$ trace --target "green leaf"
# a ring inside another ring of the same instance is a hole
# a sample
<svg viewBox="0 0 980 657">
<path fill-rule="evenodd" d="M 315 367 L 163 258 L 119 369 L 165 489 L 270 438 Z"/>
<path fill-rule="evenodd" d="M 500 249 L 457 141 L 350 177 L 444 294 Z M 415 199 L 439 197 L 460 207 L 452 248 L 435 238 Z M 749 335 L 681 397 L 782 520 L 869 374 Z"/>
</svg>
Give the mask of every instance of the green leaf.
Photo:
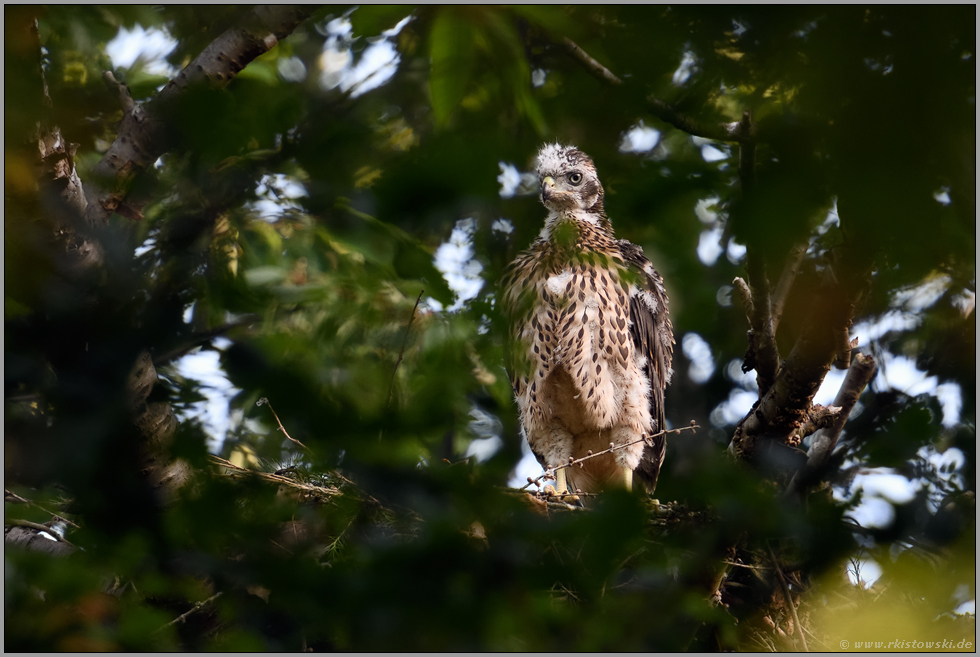
<svg viewBox="0 0 980 657">
<path fill-rule="evenodd" d="M 445 305 L 451 304 L 454 296 L 443 276 L 433 265 L 433 254 L 416 239 L 398 227 L 356 210 L 342 201 L 340 207 L 362 220 L 367 231 L 357 248 L 368 257 L 381 263 L 376 252 L 382 247 L 385 255 L 390 254 L 390 259 L 382 263 L 391 266 L 400 278 L 422 280 L 426 293 Z"/>
<path fill-rule="evenodd" d="M 566 12 L 562 6 L 526 5 L 515 5 L 510 7 L 511 11 L 545 30 L 551 38 L 556 39 L 565 36 L 575 38 L 584 31 L 582 23 L 574 21 Z"/>
<path fill-rule="evenodd" d="M 382 31 L 393 28 L 399 22 L 415 10 L 411 5 L 368 5 L 359 7 L 350 15 L 350 19 L 354 36 L 372 36 L 380 34 Z"/>
<path fill-rule="evenodd" d="M 275 60 L 264 58 L 260 58 L 255 60 L 238 73 L 236 77 L 244 79 L 254 79 L 265 83 L 271 86 L 278 86 L 280 82 L 278 75 L 278 71 Z"/>
<path fill-rule="evenodd" d="M 288 273 L 284 268 L 269 266 L 264 266 L 247 270 L 244 274 L 246 281 L 253 286 L 263 286 L 283 281 Z"/>
<path fill-rule="evenodd" d="M 168 76 L 150 74 L 141 69 L 131 72 L 126 77 L 126 83 L 129 87 L 132 95 L 134 99 L 139 99 L 148 98 L 156 93 L 156 89 L 162 85 L 166 84 L 169 80 Z"/>
<path fill-rule="evenodd" d="M 466 20 L 454 9 L 443 9 L 436 15 L 430 35 L 431 74 L 429 83 L 432 106 L 437 126 L 445 126 L 454 110 L 464 96 L 473 71 L 475 60 L 475 43 L 476 31 L 470 22 Z"/>
</svg>

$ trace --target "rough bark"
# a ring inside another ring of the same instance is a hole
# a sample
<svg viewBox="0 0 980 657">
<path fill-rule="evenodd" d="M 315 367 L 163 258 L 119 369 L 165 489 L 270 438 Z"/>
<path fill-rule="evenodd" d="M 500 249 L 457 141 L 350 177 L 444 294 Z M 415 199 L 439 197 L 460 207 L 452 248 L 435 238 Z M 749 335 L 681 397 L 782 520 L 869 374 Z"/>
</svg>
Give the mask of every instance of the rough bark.
<svg viewBox="0 0 980 657">
<path fill-rule="evenodd" d="M 97 235 L 115 210 L 131 218 L 140 218 L 140 208 L 125 203 L 126 191 L 133 179 L 172 146 L 167 119 L 185 92 L 194 85 L 224 86 L 253 59 L 274 47 L 315 10 L 314 6 L 258 6 L 238 25 L 219 36 L 147 105 L 135 104 L 127 88 L 107 72 L 103 80 L 118 96 L 124 115 L 115 140 L 93 171 L 89 183 L 84 187 L 73 162 L 77 145 L 68 143 L 57 126 L 37 125 L 38 190 L 55 217 L 54 236 L 68 254 L 69 268 L 81 272 L 104 264 L 104 252 Z M 172 500 L 177 490 L 189 479 L 191 471 L 187 462 L 169 460 L 168 451 L 178 422 L 169 403 L 146 403 L 158 377 L 149 352 L 141 352 L 124 386 L 134 426 L 141 441 L 141 473 L 164 504 Z M 68 544 L 49 540 L 29 526 L 5 527 L 6 543 L 61 556 L 74 550 Z M 50 105 L 42 70 L 37 66 L 46 103 Z M 39 54 L 36 20 L 30 33 Z"/>
<path fill-rule="evenodd" d="M 864 273 L 869 265 L 863 258 L 857 258 L 861 253 L 858 248 L 847 249 L 847 254 L 856 261 L 835 276 L 844 282 L 829 283 L 815 301 L 808 326 L 798 340 L 769 389 L 760 398 L 748 415 L 738 424 L 729 447 L 730 452 L 738 458 L 751 459 L 758 445 L 764 440 L 771 440 L 790 445 L 797 445 L 802 437 L 798 429 L 807 422 L 812 411 L 812 399 L 837 356 L 838 350 L 837 334 L 841 327 L 849 325 L 854 311 L 854 304 L 860 293 Z"/>
<path fill-rule="evenodd" d="M 316 5 L 263 5 L 255 8 L 245 16 L 241 24 L 226 31 L 211 43 L 151 100 L 143 105 L 135 104 L 124 89 L 110 75 L 106 81 L 111 86 L 116 86 L 124 109 L 124 115 L 115 140 L 93 170 L 93 184 L 88 185 L 88 221 L 94 225 L 105 225 L 113 212 L 120 210 L 131 215 L 139 214 L 141 207 L 123 204 L 131 181 L 172 147 L 172 130 L 168 130 L 168 118 L 189 89 L 199 85 L 214 88 L 224 87 L 252 60 L 273 48 L 316 10 Z"/>
<path fill-rule="evenodd" d="M 836 397 L 833 405 L 841 409 L 829 426 L 822 428 L 813 435 L 808 452 L 808 459 L 805 469 L 794 476 L 787 489 L 787 495 L 802 491 L 816 483 L 825 471 L 836 446 L 847 419 L 864 390 L 874 376 L 877 370 L 873 357 L 859 353 L 855 355 L 844 381 Z"/>
</svg>

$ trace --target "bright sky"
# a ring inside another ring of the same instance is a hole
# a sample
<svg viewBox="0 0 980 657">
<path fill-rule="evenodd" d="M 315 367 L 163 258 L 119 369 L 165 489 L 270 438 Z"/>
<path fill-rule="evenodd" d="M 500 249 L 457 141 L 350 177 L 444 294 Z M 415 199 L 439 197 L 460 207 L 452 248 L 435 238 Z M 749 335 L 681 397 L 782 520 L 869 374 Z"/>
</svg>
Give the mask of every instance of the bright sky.
<svg viewBox="0 0 980 657">
<path fill-rule="evenodd" d="M 172 77 L 178 72 L 166 62 L 165 57 L 177 47 L 177 42 L 165 31 L 152 27 L 146 31 L 140 24 L 136 24 L 132 29 L 121 28 L 117 36 L 106 45 L 106 53 L 110 58 L 115 69 L 126 69 L 132 67 L 139 58 L 143 60 L 146 72 Z"/>
</svg>

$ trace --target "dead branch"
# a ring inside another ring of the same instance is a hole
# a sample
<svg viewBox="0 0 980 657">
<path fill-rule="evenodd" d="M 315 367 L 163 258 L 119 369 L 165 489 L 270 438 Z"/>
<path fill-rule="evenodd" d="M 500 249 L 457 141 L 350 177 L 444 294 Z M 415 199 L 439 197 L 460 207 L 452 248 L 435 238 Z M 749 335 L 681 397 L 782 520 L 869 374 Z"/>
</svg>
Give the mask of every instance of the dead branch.
<svg viewBox="0 0 980 657">
<path fill-rule="evenodd" d="M 224 592 L 218 592 L 206 600 L 195 603 L 193 607 L 188 611 L 153 631 L 154 634 L 162 631 L 168 627 L 174 625 L 179 622 L 184 622 L 186 618 L 208 605 L 221 596 Z"/>
<path fill-rule="evenodd" d="M 5 497 L 5 502 L 18 503 L 24 504 L 28 506 L 33 506 L 51 515 L 54 521 L 62 521 L 76 528 L 76 529 L 81 527 L 69 519 L 54 513 L 30 499 L 24 498 L 9 490 L 4 489 Z"/>
<path fill-rule="evenodd" d="M 751 326 L 751 318 L 754 312 L 751 295 L 748 285 L 745 280 L 740 277 L 736 277 L 733 281 L 733 292 L 735 297 L 745 312 L 747 320 Z"/>
<path fill-rule="evenodd" d="M 850 339 L 849 334 L 851 324 L 849 321 L 847 325 L 837 330 L 835 334 L 837 345 L 837 353 L 834 364 L 838 369 L 848 369 L 851 361 L 851 351 L 858 346 L 858 338 Z"/>
<path fill-rule="evenodd" d="M 867 283 L 867 275 L 871 267 L 870 253 L 860 243 L 842 246 L 841 269 L 815 297 L 807 327 L 797 340 L 769 390 L 762 394 L 748 415 L 740 421 L 735 430 L 728 450 L 737 458 L 751 458 L 760 441 L 771 439 L 788 445 L 798 428 L 808 420 L 813 398 L 837 354 L 835 330 L 851 321 L 857 299 Z"/>
<path fill-rule="evenodd" d="M 278 424 L 278 430 L 282 432 L 287 439 L 298 445 L 313 455 L 313 451 L 301 442 L 291 437 L 286 430 L 281 422 L 281 421 L 266 397 L 262 397 L 256 402 L 256 406 L 268 405 Z"/>
<path fill-rule="evenodd" d="M 834 402 L 834 406 L 841 409 L 831 425 L 820 430 L 813 437 L 808 453 L 808 460 L 804 471 L 796 473 L 787 488 L 786 495 L 806 490 L 821 477 L 836 446 L 845 423 L 863 391 L 876 373 L 876 364 L 872 355 L 856 354 Z"/>
<path fill-rule="evenodd" d="M 816 404 L 810 409 L 806 422 L 800 426 L 796 434 L 796 439 L 791 442 L 798 444 L 806 437 L 821 429 L 831 426 L 836 420 L 842 411 L 841 407 L 832 405 L 826 406 Z"/>
<path fill-rule="evenodd" d="M 769 554 L 774 568 L 778 577 L 786 603 L 790 610 L 794 621 L 795 626 L 798 630 L 803 648 L 803 652 L 809 652 L 799 619 L 796 608 L 792 600 L 787 582 L 781 570 L 771 545 L 768 545 Z"/>
<path fill-rule="evenodd" d="M 29 505 L 32 503 L 28 500 L 4 488 L 5 498 L 5 502 L 20 503 Z"/>
<path fill-rule="evenodd" d="M 215 89 L 224 87 L 252 60 L 275 47 L 279 41 L 293 32 L 317 7 L 313 5 L 293 6 L 266 6 L 257 7 L 247 14 L 241 24 L 224 32 L 209 45 L 150 101 L 142 105 L 134 104 L 124 114 L 116 138 L 92 172 L 92 180 L 85 191 L 88 199 L 87 219 L 93 225 L 105 225 L 123 201 L 132 180 L 171 148 L 173 140 L 165 120 L 191 87 L 201 85 Z M 120 95 L 124 108 L 128 106 L 120 90 Z"/>
<path fill-rule="evenodd" d="M 135 103 L 132 97 L 129 89 L 127 85 L 117 80 L 111 71 L 103 71 L 102 78 L 108 88 L 116 93 L 122 110 L 125 113 L 131 112 L 135 107 Z"/>
<path fill-rule="evenodd" d="M 733 296 L 742 308 L 745 314 L 747 323 L 749 327 L 746 334 L 747 346 L 743 361 L 741 368 L 743 372 L 747 372 L 757 369 L 756 358 L 757 349 L 756 344 L 756 336 L 753 326 L 753 318 L 755 315 L 754 305 L 752 299 L 752 294 L 746 281 L 740 277 L 736 277 L 733 281 Z"/>
<path fill-rule="evenodd" d="M 220 457 L 213 455 L 209 455 L 209 462 L 228 470 L 222 475 L 234 478 L 255 477 L 262 480 L 279 485 L 322 499 L 327 499 L 341 494 L 340 488 L 332 486 L 317 486 L 300 482 L 278 474 L 252 470 L 238 466 Z"/>
</svg>

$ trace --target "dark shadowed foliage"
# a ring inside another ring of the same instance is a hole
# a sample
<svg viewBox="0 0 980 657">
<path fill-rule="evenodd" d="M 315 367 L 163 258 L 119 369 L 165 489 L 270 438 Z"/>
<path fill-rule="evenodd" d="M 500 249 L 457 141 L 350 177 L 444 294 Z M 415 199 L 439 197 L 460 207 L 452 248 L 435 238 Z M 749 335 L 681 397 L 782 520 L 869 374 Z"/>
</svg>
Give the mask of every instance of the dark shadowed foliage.
<svg viewBox="0 0 980 657">
<path fill-rule="evenodd" d="M 975 7 L 576 6 L 572 7 L 366 6 L 353 7 L 95 6 L 5 6 L 4 334 L 5 338 L 5 649 L 14 651 L 153 650 L 544 651 L 835 650 L 864 641 L 975 641 L 976 188 Z M 501 272 L 539 234 L 544 218 L 530 162 L 543 142 L 574 144 L 594 159 L 616 235 L 641 246 L 665 280 L 677 345 L 665 413 L 671 428 L 699 427 L 670 435 L 655 502 L 640 492 L 606 491 L 579 507 L 515 490 L 540 471 L 525 455 L 505 363 L 507 333 L 496 300 Z M 849 368 L 860 379 L 843 414 L 830 408 Z"/>
</svg>

